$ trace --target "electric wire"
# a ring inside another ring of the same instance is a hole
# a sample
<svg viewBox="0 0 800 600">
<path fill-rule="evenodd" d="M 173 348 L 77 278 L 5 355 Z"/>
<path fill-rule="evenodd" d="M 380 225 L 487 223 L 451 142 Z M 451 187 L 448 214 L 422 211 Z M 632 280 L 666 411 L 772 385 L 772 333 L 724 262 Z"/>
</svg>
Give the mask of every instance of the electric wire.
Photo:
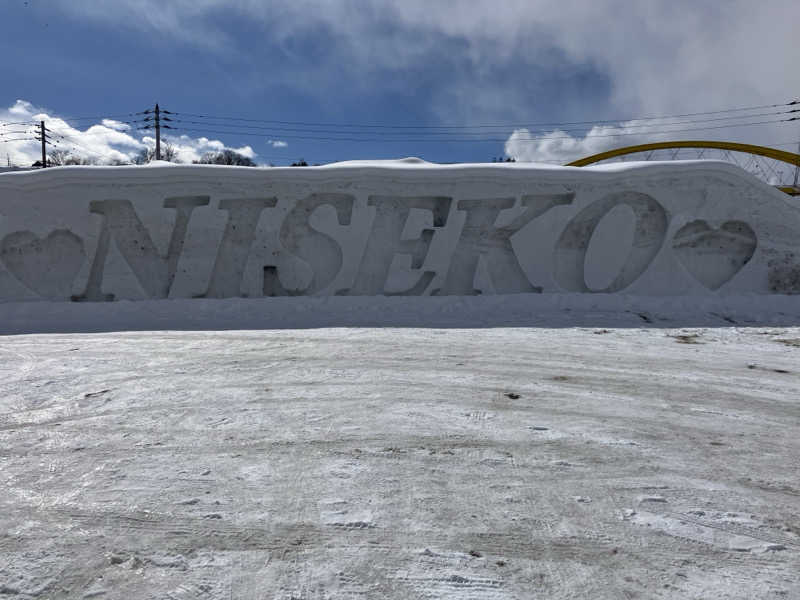
<svg viewBox="0 0 800 600">
<path fill-rule="evenodd" d="M 25 122 L 0 122 L 0 127 L 10 126 L 15 125 L 36 125 L 39 123 L 29 122 L 31 121 L 27 121 Z"/>
<path fill-rule="evenodd" d="M 69 136 L 60 133 L 56 133 L 56 134 L 60 140 L 68 144 L 70 144 L 88 153 L 98 157 L 105 157 L 105 154 L 97 151 L 91 150 L 85 147 L 78 143 Z"/>
<path fill-rule="evenodd" d="M 30 131 L 13 131 L 15 132 L 1 133 L 0 134 L 0 139 L 4 137 L 10 136 L 13 135 L 28 135 L 34 133 Z"/>
<path fill-rule="evenodd" d="M 344 123 L 330 123 L 260 119 L 190 113 L 175 111 L 173 115 L 222 120 L 233 120 L 238 121 L 272 123 L 287 125 L 333 127 L 376 128 L 405 129 L 461 129 L 484 128 L 506 128 L 547 127 L 565 125 L 577 125 L 630 122 L 636 121 L 668 119 L 757 110 L 790 106 L 800 104 L 800 99 L 789 102 L 723 109 L 680 114 L 609 119 L 598 119 L 586 121 L 578 121 L 531 123 L 518 122 L 514 123 L 441 126 L 414 125 L 368 124 Z"/>
<path fill-rule="evenodd" d="M 146 113 L 142 112 L 138 112 L 134 113 L 129 113 L 110 115 L 80 116 L 82 117 L 70 116 L 54 116 L 50 117 L 50 120 L 64 120 L 77 121 L 90 120 L 105 119 L 116 120 L 120 118 L 136 116 Z"/>
<path fill-rule="evenodd" d="M 401 139 L 393 138 L 324 137 L 316 136 L 282 135 L 274 137 L 320 141 L 384 142 L 405 143 L 504 143 L 510 141 L 510 138 L 450 138 L 446 139 L 434 138 Z M 655 130 L 638 132 L 628 132 L 597 134 L 587 133 L 581 139 L 631 136 L 658 135 L 731 128 L 762 125 L 790 121 L 796 119 L 779 119 L 762 121 L 691 128 Z M 253 133 L 234 131 L 228 131 L 182 127 L 174 129 L 181 131 L 262 137 L 269 137 L 264 133 Z M 539 136 L 515 137 L 512 141 L 525 142 L 564 139 L 577 139 L 573 136 L 567 135 L 563 136 L 549 135 Z"/>
<path fill-rule="evenodd" d="M 201 125 L 253 130 L 264 130 L 268 131 L 342 135 L 375 135 L 376 132 L 368 131 L 362 132 L 334 130 L 320 130 L 274 127 L 268 127 L 253 125 L 217 123 L 211 123 L 200 121 L 175 119 L 171 123 Z M 786 111 L 761 113 L 743 116 L 739 115 L 733 117 L 729 116 L 709 119 L 697 119 L 663 123 L 659 123 L 636 125 L 625 125 L 624 129 L 664 127 L 687 124 L 715 122 L 734 119 L 753 118 L 768 116 L 776 116 L 800 112 L 800 108 Z M 410 132 L 414 135 L 425 135 L 426 137 L 455 135 L 455 132 L 421 131 L 419 132 Z M 463 136 L 474 136 L 487 135 L 483 132 L 469 132 L 461 131 L 456 134 Z M 408 131 L 389 131 L 380 133 L 380 135 L 409 135 Z M 584 131 L 585 127 L 580 128 L 557 128 L 561 132 L 578 131 Z M 732 128 L 737 123 L 728 123 Z"/>
<path fill-rule="evenodd" d="M 680 114 L 632 117 L 611 119 L 598 119 L 583 121 L 575 121 L 528 123 L 523 122 L 496 124 L 450 125 L 412 125 L 349 123 L 329 123 L 248 118 L 173 111 L 162 109 L 158 112 L 167 115 L 193 117 L 205 119 L 236 121 L 255 123 L 266 123 L 307 127 L 379 128 L 384 129 L 429 130 L 463 130 L 481 128 L 518 128 L 557 127 L 571 125 L 586 125 L 610 123 L 629 123 L 637 122 L 734 113 L 776 108 L 783 108 L 800 104 L 800 99 L 788 102 L 748 106 Z M 51 117 L 51 119 L 78 121 L 102 119 L 125 119 L 120 122 L 130 122 L 132 117 L 147 115 L 143 121 L 152 120 L 153 108 L 143 111 L 105 115 L 83 116 L 65 116 Z M 752 118 L 764 115 L 738 115 L 697 120 L 697 122 L 741 118 Z M 16 124 L 22 125 L 33 124 L 29 122 L 15 122 L 13 123 L 0 123 L 0 126 Z M 170 121 L 170 117 L 164 117 L 163 121 Z"/>
</svg>

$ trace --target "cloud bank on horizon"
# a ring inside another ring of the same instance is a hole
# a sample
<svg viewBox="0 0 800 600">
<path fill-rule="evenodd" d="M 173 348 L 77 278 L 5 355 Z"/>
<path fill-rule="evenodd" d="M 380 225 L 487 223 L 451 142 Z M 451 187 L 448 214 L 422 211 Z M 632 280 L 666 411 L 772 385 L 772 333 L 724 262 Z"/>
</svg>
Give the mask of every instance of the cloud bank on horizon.
<svg viewBox="0 0 800 600">
<path fill-rule="evenodd" d="M 664 139 L 655 120 L 649 129 L 629 120 L 568 130 L 560 126 L 532 128 L 525 123 L 605 119 L 618 116 L 681 114 L 740 106 L 755 106 L 793 100 L 800 92 L 800 49 L 795 32 L 800 10 L 797 0 L 729 0 L 725 2 L 682 0 L 565 2 L 561 0 L 506 0 L 502 2 L 405 0 L 324 2 L 297 0 L 290 3 L 255 0 L 99 0 L 54 0 L 47 13 L 66 27 L 78 25 L 111 32 L 144 47 L 155 46 L 159 56 L 187 57 L 177 64 L 195 86 L 205 85 L 206 94 L 222 94 L 255 112 L 292 120 L 412 124 L 447 127 L 469 124 L 508 123 L 508 128 L 496 130 L 505 143 L 420 145 L 384 143 L 295 141 L 288 136 L 269 134 L 257 143 L 232 134 L 226 144 L 258 153 L 291 145 L 298 154 L 320 152 L 375 157 L 379 154 L 418 154 L 434 160 L 485 160 L 502 151 L 521 160 L 563 162 L 621 145 Z M 772 123 L 757 127 L 728 127 L 700 133 L 703 138 L 736 140 L 769 145 L 794 141 L 799 137 L 797 124 Z M 94 135 L 122 155 L 140 149 L 148 140 L 100 123 Z M 188 158 L 223 142 L 185 134 L 178 155 Z M 208 89 L 208 72 L 192 71 L 201 67 L 216 73 L 215 89 Z M 221 101 L 220 114 L 237 113 Z M 46 104 L 59 111 L 57 99 Z"/>
<path fill-rule="evenodd" d="M 32 138 L 37 134 L 36 122 L 44 120 L 50 133 L 49 149 L 63 151 L 74 157 L 104 164 L 130 163 L 141 151 L 154 148 L 156 140 L 151 134 L 138 135 L 130 124 L 112 119 L 101 119 L 99 123 L 88 126 L 84 129 L 69 124 L 69 120 L 58 116 L 50 110 L 33 106 L 30 102 L 19 99 L 9 108 L 0 108 L 0 123 L 14 123 L 7 128 L 0 129 L 0 134 L 6 129 L 10 131 L 21 131 L 5 138 L 0 137 L 0 159 L 7 158 L 6 162 L 17 165 L 29 165 L 42 158 L 40 142 Z M 162 140 L 173 148 L 178 162 L 190 163 L 199 160 L 206 152 L 219 152 L 228 148 L 248 158 L 255 159 L 257 155 L 250 146 L 230 147 L 220 141 L 203 137 L 193 138 L 187 135 L 165 135 Z M 32 125 L 22 125 L 28 121 Z"/>
</svg>

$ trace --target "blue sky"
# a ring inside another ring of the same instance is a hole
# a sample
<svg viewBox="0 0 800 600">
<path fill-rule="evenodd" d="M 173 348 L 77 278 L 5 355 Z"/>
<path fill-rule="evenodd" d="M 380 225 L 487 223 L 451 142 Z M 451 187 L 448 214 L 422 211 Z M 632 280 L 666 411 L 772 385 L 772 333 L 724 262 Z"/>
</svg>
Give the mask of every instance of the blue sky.
<svg viewBox="0 0 800 600">
<path fill-rule="evenodd" d="M 181 116 L 172 140 L 185 160 L 222 147 L 236 148 L 261 163 L 286 164 L 302 157 L 310 162 L 414 156 L 437 162 L 484 162 L 509 153 L 523 160 L 563 161 L 615 146 L 667 138 L 731 139 L 784 146 L 799 138 L 797 122 L 740 127 L 734 124 L 780 118 L 771 115 L 726 121 L 690 123 L 683 128 L 724 125 L 714 130 L 665 134 L 683 127 L 659 121 L 537 126 L 531 125 L 690 113 L 785 102 L 800 96 L 800 44 L 795 40 L 800 4 L 789 0 L 665 1 L 450 0 L 275 2 L 248 0 L 2 0 L 0 122 L 19 122 L 45 115 L 63 135 L 64 148 L 103 159 L 131 154 L 151 143 L 149 135 L 110 121 L 103 127 L 101 117 L 137 113 L 157 102 L 172 112 L 257 119 L 253 121 L 216 120 Z M 12 153 L 16 163 L 36 155 L 36 143 L 0 136 L 0 161 Z M 96 117 L 77 121 L 66 116 Z"/>
</svg>

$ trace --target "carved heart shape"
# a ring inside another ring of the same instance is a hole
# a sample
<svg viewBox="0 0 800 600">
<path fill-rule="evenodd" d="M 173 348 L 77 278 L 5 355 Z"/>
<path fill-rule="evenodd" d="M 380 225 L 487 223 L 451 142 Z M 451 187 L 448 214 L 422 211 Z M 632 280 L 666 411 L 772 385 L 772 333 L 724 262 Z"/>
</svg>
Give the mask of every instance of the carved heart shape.
<svg viewBox="0 0 800 600">
<path fill-rule="evenodd" d="M 673 249 L 680 262 L 692 276 L 709 289 L 716 290 L 735 276 L 752 257 L 757 245 L 757 237 L 748 224 L 740 221 L 726 221 L 718 230 L 712 229 L 705 220 L 697 220 L 687 224 L 676 233 L 673 240 Z"/>
<path fill-rule="evenodd" d="M 43 239 L 28 231 L 15 232 L 5 236 L 0 247 L 0 258 L 7 269 L 24 285 L 44 298 L 51 299 L 62 299 L 70 297 L 72 284 L 85 259 L 85 254 L 82 239 L 67 230 L 55 230 Z"/>
</svg>

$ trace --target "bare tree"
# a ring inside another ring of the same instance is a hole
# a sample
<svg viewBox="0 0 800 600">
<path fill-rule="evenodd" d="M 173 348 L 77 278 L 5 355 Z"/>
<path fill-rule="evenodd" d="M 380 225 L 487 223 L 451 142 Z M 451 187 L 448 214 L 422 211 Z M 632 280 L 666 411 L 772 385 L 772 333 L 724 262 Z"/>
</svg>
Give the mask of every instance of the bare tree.
<svg viewBox="0 0 800 600">
<path fill-rule="evenodd" d="M 73 154 L 67 150 L 59 149 L 54 149 L 47 155 L 47 161 L 49 166 L 89 165 L 96 164 L 95 160 L 86 157 Z"/>
<path fill-rule="evenodd" d="M 47 156 L 48 165 L 53 166 L 61 166 L 65 164 L 65 162 L 69 155 L 68 151 L 61 149 L 53 149 Z"/>
<path fill-rule="evenodd" d="M 192 161 L 196 164 L 214 164 L 221 165 L 244 166 L 258 166 L 250 158 L 229 149 L 226 149 L 220 152 L 207 152 L 197 161 Z"/>
<path fill-rule="evenodd" d="M 177 157 L 177 150 L 173 145 L 168 142 L 162 141 L 161 146 L 161 160 L 171 162 L 180 162 Z M 142 165 L 156 160 L 154 148 L 148 148 L 146 149 L 142 149 L 133 159 L 133 164 Z"/>
<path fill-rule="evenodd" d="M 91 158 L 72 155 L 68 157 L 64 164 L 67 165 L 91 165 L 98 164 L 96 160 Z"/>
</svg>

